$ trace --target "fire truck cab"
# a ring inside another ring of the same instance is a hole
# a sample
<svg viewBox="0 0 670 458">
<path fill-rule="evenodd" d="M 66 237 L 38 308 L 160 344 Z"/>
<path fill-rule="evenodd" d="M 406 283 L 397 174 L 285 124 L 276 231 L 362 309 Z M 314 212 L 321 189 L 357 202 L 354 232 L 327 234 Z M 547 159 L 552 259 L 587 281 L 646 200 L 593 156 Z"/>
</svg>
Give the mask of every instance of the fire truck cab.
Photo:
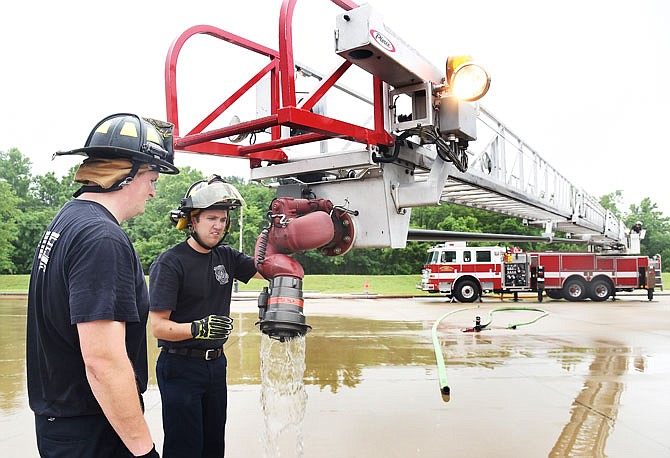
<svg viewBox="0 0 670 458">
<path fill-rule="evenodd" d="M 524 252 L 518 248 L 496 246 L 480 247 L 468 247 L 465 242 L 448 242 L 428 249 L 428 257 L 423 269 L 421 288 L 425 291 L 444 294 L 462 302 L 474 302 L 487 292 L 502 293 L 536 292 L 541 302 L 543 293 L 553 299 L 566 299 L 570 301 L 581 301 L 589 298 L 595 301 L 604 301 L 615 295 L 617 291 L 631 291 L 635 289 L 646 289 L 651 301 L 655 284 L 655 268 L 654 261 L 644 256 L 604 255 L 587 252 Z"/>
</svg>

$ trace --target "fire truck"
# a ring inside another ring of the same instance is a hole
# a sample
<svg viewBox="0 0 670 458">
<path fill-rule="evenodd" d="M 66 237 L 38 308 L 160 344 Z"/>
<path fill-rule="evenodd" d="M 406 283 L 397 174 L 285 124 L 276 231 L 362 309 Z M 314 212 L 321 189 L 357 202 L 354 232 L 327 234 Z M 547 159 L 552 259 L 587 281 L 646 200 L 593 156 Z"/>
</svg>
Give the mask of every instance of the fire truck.
<svg viewBox="0 0 670 458">
<path fill-rule="evenodd" d="M 611 255 L 588 252 L 525 252 L 520 249 L 500 246 L 470 247 L 464 242 L 446 242 L 429 249 L 422 273 L 421 289 L 433 293 L 442 293 L 462 302 L 475 302 L 486 292 L 503 293 L 536 292 L 541 302 L 543 291 L 549 298 L 582 301 L 588 298 L 594 301 L 604 301 L 615 296 L 617 291 L 632 291 L 636 289 L 647 289 L 648 300 L 652 300 L 656 277 L 655 270 L 660 268 L 660 260 L 636 255 Z"/>
</svg>

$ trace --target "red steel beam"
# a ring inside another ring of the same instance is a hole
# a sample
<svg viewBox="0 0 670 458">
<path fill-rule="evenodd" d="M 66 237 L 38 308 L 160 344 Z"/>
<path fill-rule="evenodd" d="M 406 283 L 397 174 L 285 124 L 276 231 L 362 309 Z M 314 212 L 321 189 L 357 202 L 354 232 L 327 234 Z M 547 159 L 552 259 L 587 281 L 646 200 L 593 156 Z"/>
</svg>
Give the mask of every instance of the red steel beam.
<svg viewBox="0 0 670 458">
<path fill-rule="evenodd" d="M 317 89 L 308 100 L 301 104 L 299 108 L 306 110 L 311 110 L 325 94 L 346 71 L 352 64 L 350 61 L 345 61 L 336 69 L 331 76 L 322 81 Z"/>
<path fill-rule="evenodd" d="M 284 0 L 280 11 L 279 52 L 215 27 L 203 25 L 191 27 L 174 41 L 168 53 L 165 67 L 167 120 L 175 124 L 175 149 L 225 156 L 244 157 L 251 159 L 252 166 L 258 166 L 262 160 L 281 162 L 288 159 L 280 148 L 334 138 L 341 138 L 367 144 L 393 144 L 393 138 L 384 128 L 383 83 L 377 78 L 373 78 L 374 108 L 374 130 L 310 112 L 314 106 L 335 84 L 352 64 L 346 60 L 331 75 L 323 80 L 309 98 L 300 107 L 296 107 L 295 74 L 292 40 L 292 21 L 296 0 Z M 206 34 L 270 58 L 270 62 L 202 120 L 185 137 L 179 137 L 178 101 L 176 87 L 176 65 L 179 53 L 187 39 L 197 34 Z M 267 74 L 270 74 L 270 115 L 257 119 L 222 128 L 205 131 L 207 127 Z M 214 141 L 235 135 L 263 131 L 270 128 L 271 141 L 244 146 Z M 281 139 L 281 126 L 288 126 L 307 132 L 290 138 Z M 348 0 L 330 0 L 345 10 L 356 8 L 357 4 Z"/>
<path fill-rule="evenodd" d="M 190 135 L 175 139 L 174 143 L 177 148 L 194 145 L 203 142 L 215 140 L 228 137 L 239 134 L 263 130 L 278 124 L 277 115 L 272 115 L 266 117 L 244 122 L 230 126 L 213 130 L 206 132 Z"/>
<path fill-rule="evenodd" d="M 179 36 L 172 44 L 167 54 L 165 66 L 166 96 L 166 108 L 168 121 L 175 125 L 174 136 L 178 138 L 179 132 L 178 105 L 177 93 L 176 68 L 178 56 L 185 42 L 194 35 L 201 34 L 206 34 L 268 57 L 275 59 L 279 58 L 279 54 L 276 51 L 259 44 L 218 28 L 206 25 L 197 25 L 188 29 Z"/>
<path fill-rule="evenodd" d="M 251 88 L 261 80 L 267 73 L 276 68 L 276 60 L 274 59 L 246 83 L 242 86 L 230 97 L 220 105 L 202 121 L 187 134 L 189 135 L 200 133 L 222 114 L 226 110 Z"/>
</svg>

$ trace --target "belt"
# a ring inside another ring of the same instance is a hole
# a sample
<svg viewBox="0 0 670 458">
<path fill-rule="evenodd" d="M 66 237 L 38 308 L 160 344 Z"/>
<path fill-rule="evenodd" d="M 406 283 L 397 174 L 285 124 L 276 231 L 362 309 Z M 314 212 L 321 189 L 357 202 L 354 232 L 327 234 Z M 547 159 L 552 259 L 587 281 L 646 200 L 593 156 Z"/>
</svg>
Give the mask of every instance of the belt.
<svg viewBox="0 0 670 458">
<path fill-rule="evenodd" d="M 213 349 L 201 350 L 203 349 L 183 348 L 167 348 L 163 347 L 162 351 L 165 351 L 172 354 L 176 354 L 190 357 L 192 358 L 203 359 L 207 361 L 214 360 L 220 358 L 224 353 L 223 347 Z"/>
</svg>

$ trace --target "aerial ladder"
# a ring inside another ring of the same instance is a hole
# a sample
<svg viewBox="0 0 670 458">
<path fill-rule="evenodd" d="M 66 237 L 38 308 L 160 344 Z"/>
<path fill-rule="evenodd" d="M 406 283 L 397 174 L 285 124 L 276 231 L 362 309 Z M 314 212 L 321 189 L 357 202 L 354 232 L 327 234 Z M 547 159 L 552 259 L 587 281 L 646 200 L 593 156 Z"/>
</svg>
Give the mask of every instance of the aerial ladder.
<svg viewBox="0 0 670 458">
<path fill-rule="evenodd" d="M 530 224 L 542 224 L 548 237 L 558 230 L 578 239 L 622 247 L 627 235 L 623 225 L 591 197 L 573 185 L 477 102 L 487 91 L 491 80 L 485 70 L 466 56 L 450 56 L 442 69 L 433 65 L 385 24 L 381 13 L 368 5 L 360 6 L 350 0 L 330 0 L 339 10 L 333 20 L 333 52 L 342 58 L 334 70 L 325 74 L 295 61 L 293 50 L 293 19 L 297 0 L 283 0 L 279 12 L 278 49 L 273 49 L 214 26 L 195 25 L 176 38 L 168 52 L 165 65 L 167 119 L 174 124 L 174 150 L 247 159 L 250 165 L 250 179 L 277 187 L 277 194 L 268 212 L 269 226 L 258 239 L 255 255 L 259 271 L 270 281 L 270 288 L 259 300 L 261 330 L 275 338 L 291 337 L 309 331 L 302 314 L 302 267 L 288 255 L 313 248 L 328 256 L 343 255 L 353 248 L 401 248 L 421 235 L 412 235 L 409 224 L 411 208 L 450 202 L 523 218 Z M 186 42 L 199 35 L 210 36 L 263 61 L 255 74 L 238 87 L 232 87 L 225 98 L 187 130 L 182 122 L 177 84 L 177 60 Z M 369 122 L 358 122 L 326 115 L 326 102 L 336 99 L 333 92 L 368 106 Z M 346 72 L 360 68 L 373 78 L 365 93 L 349 88 L 342 81 Z M 251 93 L 256 97 L 256 117 L 249 120 L 230 115 L 231 107 Z M 307 78 L 316 82 L 306 91 L 300 90 L 298 81 Z M 292 154 L 309 144 L 320 146 L 307 154 Z M 221 126 L 222 117 L 230 116 L 230 124 Z M 330 142 L 342 147 L 331 152 Z"/>
</svg>

